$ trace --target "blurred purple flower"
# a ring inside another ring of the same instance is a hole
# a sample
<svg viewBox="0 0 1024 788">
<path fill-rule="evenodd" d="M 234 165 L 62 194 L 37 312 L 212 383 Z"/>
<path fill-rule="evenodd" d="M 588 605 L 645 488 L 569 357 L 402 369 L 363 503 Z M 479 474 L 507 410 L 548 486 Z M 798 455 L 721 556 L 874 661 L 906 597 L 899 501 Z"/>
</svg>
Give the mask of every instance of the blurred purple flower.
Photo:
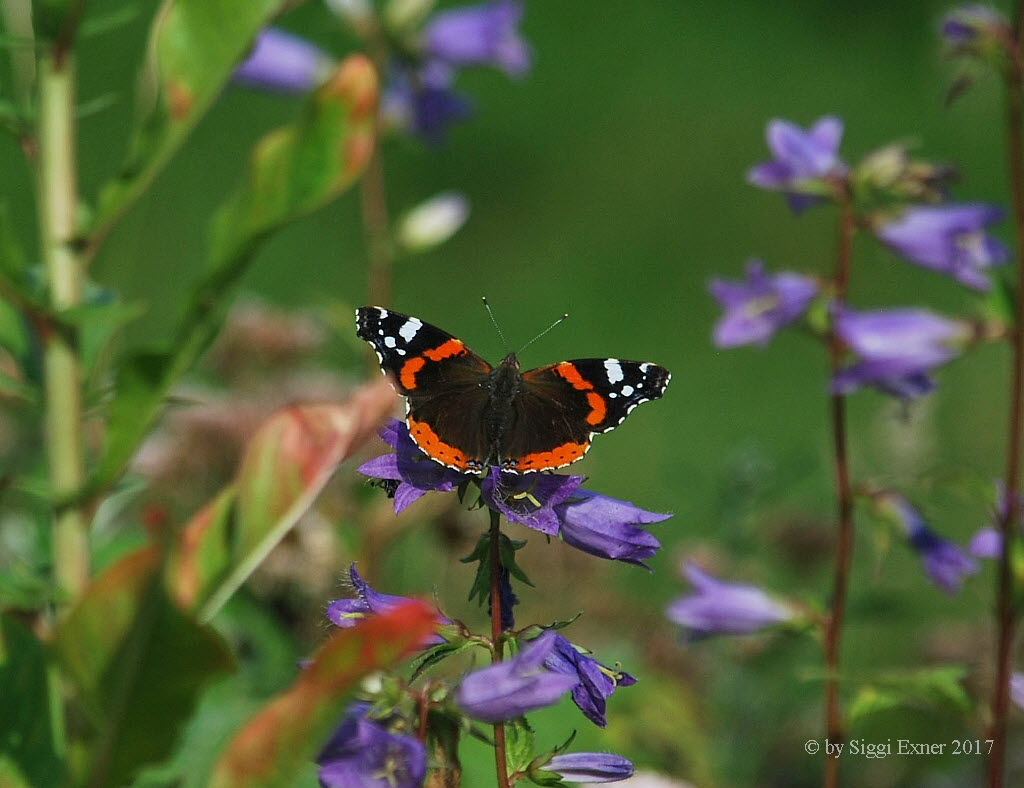
<svg viewBox="0 0 1024 788">
<path fill-rule="evenodd" d="M 633 763 L 623 757 L 608 753 L 568 753 L 555 756 L 542 767 L 543 771 L 553 772 L 570 782 L 602 783 L 623 780 L 633 775 L 634 771 Z"/>
<path fill-rule="evenodd" d="M 554 632 L 549 631 L 529 643 L 511 659 L 480 669 L 464 677 L 457 691 L 456 698 L 458 704 L 468 716 L 484 722 L 497 723 L 519 717 L 528 712 L 551 705 L 578 683 L 578 678 L 553 672 L 544 664 L 556 646 Z"/>
<path fill-rule="evenodd" d="M 719 634 L 750 634 L 791 619 L 795 616 L 792 611 L 757 587 L 725 583 L 706 573 L 694 564 L 687 562 L 683 568 L 683 573 L 694 587 L 695 594 L 681 597 L 668 606 L 665 613 L 670 620 L 684 627 L 688 639 L 695 640 Z"/>
<path fill-rule="evenodd" d="M 382 724 L 366 717 L 370 707 L 368 703 L 356 703 L 351 705 L 342 721 L 316 759 L 320 785 L 326 788 L 420 788 L 426 773 L 427 760 L 424 745 L 413 736 L 391 733 Z"/>
<path fill-rule="evenodd" d="M 559 533 L 559 519 L 554 507 L 562 503 L 579 488 L 585 477 L 570 475 L 538 473 L 517 474 L 502 473 L 497 466 L 493 466 L 481 485 L 482 497 L 487 506 L 501 513 L 510 521 L 526 526 L 552 536 Z"/>
<path fill-rule="evenodd" d="M 798 319 L 806 310 L 818 292 L 817 284 L 811 278 L 788 272 L 771 275 L 764 274 L 762 261 L 753 258 L 747 264 L 745 281 L 736 282 L 714 278 L 708 288 L 726 311 L 714 328 L 714 345 L 724 348 L 753 343 L 764 345 L 782 327 Z"/>
<path fill-rule="evenodd" d="M 513 0 L 495 0 L 485 4 L 458 8 L 436 13 L 428 19 L 423 31 L 423 49 L 428 56 L 454 66 L 496 66 L 511 76 L 522 76 L 530 67 L 529 49 L 517 32 L 523 9 L 522 4 Z"/>
<path fill-rule="evenodd" d="M 566 544 L 598 557 L 630 563 L 648 568 L 644 561 L 653 555 L 662 545 L 655 537 L 639 526 L 662 522 L 673 515 L 646 511 L 627 501 L 623 501 L 579 488 L 567 502 L 558 504 L 554 508 L 560 522 L 560 536 Z"/>
<path fill-rule="evenodd" d="M 410 436 L 406 423 L 392 418 L 379 431 L 380 437 L 395 451 L 377 457 L 362 464 L 357 470 L 362 475 L 397 483 L 393 490 L 395 514 L 399 513 L 428 491 L 450 492 L 467 477 L 432 460 L 417 446 Z"/>
<path fill-rule="evenodd" d="M 307 93 L 319 85 L 334 66 L 334 60 L 316 46 L 297 36 L 275 28 L 267 28 L 258 34 L 251 51 L 244 61 L 238 66 L 233 76 L 235 82 L 283 93 Z"/>
<path fill-rule="evenodd" d="M 1009 23 L 1005 16 L 991 7 L 981 4 L 966 4 L 950 10 L 943 18 L 941 24 L 941 35 L 955 54 L 977 54 L 982 55 L 1000 49 L 1011 40 Z"/>
<path fill-rule="evenodd" d="M 968 544 L 968 552 L 977 558 L 996 559 L 1001 558 L 1002 544 L 1002 536 L 996 528 L 989 526 L 978 530 Z"/>
<path fill-rule="evenodd" d="M 822 198 L 829 190 L 823 182 L 828 176 L 845 174 L 846 167 L 837 154 L 843 131 L 843 123 L 839 118 L 827 116 L 820 118 L 807 132 L 789 121 L 776 119 L 769 122 L 766 129 L 767 143 L 773 158 L 756 165 L 748 171 L 747 181 L 763 189 L 783 191 L 793 211 L 799 213 Z"/>
<path fill-rule="evenodd" d="M 1011 675 L 1010 686 L 1010 695 L 1013 702 L 1019 707 L 1024 709 L 1024 673 L 1015 672 Z"/>
<path fill-rule="evenodd" d="M 999 241 L 984 232 L 984 227 L 1002 219 L 1003 211 L 996 206 L 976 203 L 930 206 L 911 206 L 895 218 L 879 225 L 875 231 L 878 237 L 896 252 L 910 261 L 950 276 L 965 285 L 978 290 L 988 290 L 990 286 L 986 271 L 990 267 L 1007 262 L 1009 252 Z"/>
<path fill-rule="evenodd" d="M 832 391 L 844 395 L 868 384 L 896 397 L 907 399 L 927 394 L 935 386 L 927 372 L 954 357 L 970 334 L 969 328 L 960 321 L 947 319 L 922 310 L 885 310 L 859 312 L 836 306 L 834 316 L 834 328 L 840 339 L 859 356 L 859 361 L 840 370 L 833 378 Z"/>
<path fill-rule="evenodd" d="M 353 562 L 349 570 L 350 581 L 353 589 L 357 594 L 357 598 L 332 600 L 329 604 L 326 613 L 329 621 L 342 628 L 348 628 L 354 626 L 369 616 L 384 614 L 410 601 L 408 597 L 378 593 L 367 584 L 358 573 Z M 436 645 L 445 642 L 438 634 L 423 643 L 424 647 Z M 451 625 L 451 621 L 438 613 L 438 622 L 442 625 Z"/>
<path fill-rule="evenodd" d="M 636 683 L 636 679 L 625 672 L 612 670 L 579 651 L 564 637 L 556 634 L 555 647 L 546 659 L 544 663 L 547 668 L 557 673 L 569 676 L 575 676 L 579 682 L 572 690 L 572 699 L 587 718 L 600 727 L 606 727 L 606 699 L 620 686 L 630 686 Z"/>
<path fill-rule="evenodd" d="M 881 512 L 890 516 L 902 527 L 908 539 L 908 543 L 921 557 L 925 572 L 930 580 L 936 587 L 951 593 L 958 591 L 965 577 L 977 572 L 977 563 L 958 546 L 940 537 L 929 527 L 922 514 L 903 496 L 894 492 L 886 491 L 873 496 L 874 503 Z"/>
<path fill-rule="evenodd" d="M 434 145 L 443 144 L 448 128 L 454 123 L 468 119 L 472 113 L 471 102 L 452 88 L 454 73 L 451 67 L 437 61 L 425 63 L 419 68 L 396 64 L 389 69 L 389 78 L 381 100 L 381 115 L 386 125 L 404 130 Z"/>
</svg>

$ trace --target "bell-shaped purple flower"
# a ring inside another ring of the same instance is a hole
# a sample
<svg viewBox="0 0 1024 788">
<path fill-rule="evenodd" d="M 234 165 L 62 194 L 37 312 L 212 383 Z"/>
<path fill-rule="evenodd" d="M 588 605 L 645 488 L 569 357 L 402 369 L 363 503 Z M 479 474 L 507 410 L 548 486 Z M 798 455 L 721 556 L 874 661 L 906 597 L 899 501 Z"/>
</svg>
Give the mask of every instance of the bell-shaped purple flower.
<svg viewBox="0 0 1024 788">
<path fill-rule="evenodd" d="M 427 760 L 424 745 L 413 736 L 391 733 L 382 723 L 366 717 L 370 704 L 358 703 L 351 705 L 341 723 L 316 759 L 320 785 L 327 788 L 421 788 L 426 772 Z"/>
<path fill-rule="evenodd" d="M 575 782 L 598 783 L 619 781 L 631 777 L 634 772 L 633 764 L 624 757 L 608 753 L 567 753 L 554 756 L 541 768 L 545 771 L 553 772 L 561 776 L 564 781 Z"/>
<path fill-rule="evenodd" d="M 834 328 L 838 336 L 860 359 L 841 370 L 833 377 L 832 392 L 844 394 L 870 384 L 886 393 L 905 399 L 917 397 L 927 393 L 934 387 L 928 372 L 953 358 L 971 335 L 969 327 L 961 321 L 947 319 L 922 310 L 885 310 L 862 312 L 836 307 L 834 313 Z"/>
<path fill-rule="evenodd" d="M 381 429 L 379 434 L 386 443 L 394 449 L 393 453 L 381 455 L 362 464 L 357 470 L 363 475 L 396 483 L 393 492 L 395 514 L 399 513 L 428 491 L 450 492 L 467 477 L 432 460 L 416 445 L 409 434 L 407 424 L 391 418 Z"/>
<path fill-rule="evenodd" d="M 554 506 L 560 525 L 558 533 L 566 544 L 598 557 L 630 563 L 648 568 L 645 562 L 662 546 L 655 537 L 640 526 L 656 523 L 669 519 L 672 515 L 646 511 L 627 501 L 623 501 L 579 488 L 566 502 Z"/>
<path fill-rule="evenodd" d="M 481 494 L 487 506 L 501 513 L 511 522 L 521 524 L 552 536 L 558 534 L 560 521 L 554 508 L 576 492 L 585 477 L 559 474 L 532 473 L 524 474 L 501 473 L 498 467 L 492 467 L 481 486 Z"/>
<path fill-rule="evenodd" d="M 267 28 L 258 35 L 248 56 L 237 68 L 233 77 L 236 82 L 252 86 L 284 93 L 306 93 L 316 88 L 323 80 L 334 66 L 334 59 L 308 41 L 290 33 L 274 28 Z"/>
<path fill-rule="evenodd" d="M 908 539 L 908 543 L 921 558 L 926 575 L 935 586 L 950 593 L 958 591 L 965 577 L 978 572 L 977 562 L 956 545 L 940 537 L 929 527 L 922 514 L 903 496 L 895 492 L 885 491 L 874 495 L 873 500 L 879 511 L 895 520 L 903 529 Z"/>
<path fill-rule="evenodd" d="M 572 689 L 572 699 L 587 718 L 600 727 L 606 727 L 606 699 L 620 686 L 630 686 L 636 683 L 636 679 L 627 673 L 613 670 L 577 650 L 565 637 L 556 634 L 555 647 L 545 660 L 545 666 L 556 673 L 576 677 L 579 683 Z"/>
<path fill-rule="evenodd" d="M 930 206 L 911 206 L 895 218 L 879 224 L 875 229 L 877 236 L 895 251 L 908 260 L 952 277 L 963 284 L 978 290 L 988 290 L 990 286 L 986 271 L 991 267 L 1008 261 L 1008 251 L 1004 245 L 984 231 L 985 226 L 1000 221 L 1004 212 L 996 206 L 977 203 Z"/>
<path fill-rule="evenodd" d="M 716 278 L 709 285 L 710 291 L 723 307 L 724 313 L 714 328 L 714 342 L 716 346 L 724 348 L 753 343 L 763 345 L 782 327 L 797 320 L 807 309 L 818 292 L 818 286 L 811 278 L 788 272 L 770 275 L 764 273 L 762 260 L 752 259 L 747 264 L 745 281 L 734 282 Z"/>
<path fill-rule="evenodd" d="M 843 123 L 839 118 L 828 116 L 820 118 L 807 132 L 789 121 L 774 119 L 766 127 L 766 140 L 773 158 L 756 165 L 748 171 L 747 178 L 750 183 L 761 188 L 784 192 L 792 209 L 798 214 L 829 193 L 831 188 L 823 181 L 830 176 L 840 176 L 846 174 L 846 166 L 837 154 L 843 131 Z"/>
<path fill-rule="evenodd" d="M 972 555 L 978 558 L 997 559 L 1001 557 L 1002 547 L 1002 536 L 996 528 L 989 526 L 978 530 L 969 542 L 967 550 Z"/>
<path fill-rule="evenodd" d="M 499 662 L 471 673 L 463 679 L 457 691 L 456 698 L 458 704 L 468 716 L 484 722 L 497 723 L 519 717 L 528 712 L 551 705 L 578 683 L 578 677 L 556 673 L 546 667 L 546 660 L 556 647 L 555 632 L 549 631 L 527 645 L 510 660 Z"/>
<path fill-rule="evenodd" d="M 386 126 L 400 129 L 417 136 L 430 144 L 439 145 L 444 142 L 449 127 L 455 123 L 468 119 L 472 113 L 472 107 L 468 99 L 453 89 L 454 72 L 451 67 L 438 61 L 429 61 L 417 68 L 396 64 L 389 69 L 388 81 L 381 100 L 381 119 Z"/>
<path fill-rule="evenodd" d="M 481 65 L 499 67 L 511 76 L 520 76 L 528 70 L 530 65 L 529 49 L 518 33 L 518 26 L 523 12 L 522 4 L 513 0 L 496 0 L 482 5 L 462 7 L 436 13 L 428 19 L 423 31 L 423 49 L 428 56 L 458 67 Z"/>
<path fill-rule="evenodd" d="M 354 626 L 369 616 L 384 614 L 410 601 L 408 597 L 380 593 L 372 589 L 357 572 L 354 563 L 350 566 L 349 573 L 351 585 L 357 595 L 355 598 L 334 600 L 329 603 L 326 612 L 328 619 L 337 626 L 347 628 Z M 445 642 L 438 634 L 423 643 L 424 647 L 436 645 Z M 451 621 L 438 613 L 438 624 L 443 625 L 451 625 Z"/>
<path fill-rule="evenodd" d="M 683 566 L 683 572 L 694 588 L 694 593 L 680 598 L 671 603 L 666 610 L 667 618 L 685 628 L 687 639 L 694 640 L 719 634 L 746 634 L 753 633 L 794 618 L 793 611 L 757 587 L 726 583 L 706 573 L 694 564 L 688 563 Z"/>
</svg>

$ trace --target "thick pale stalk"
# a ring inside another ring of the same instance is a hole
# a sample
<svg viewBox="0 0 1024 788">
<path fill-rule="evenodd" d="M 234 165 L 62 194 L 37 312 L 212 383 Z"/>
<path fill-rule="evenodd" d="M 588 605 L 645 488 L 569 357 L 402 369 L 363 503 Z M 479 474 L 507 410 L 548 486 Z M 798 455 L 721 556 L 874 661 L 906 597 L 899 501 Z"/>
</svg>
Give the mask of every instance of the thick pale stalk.
<svg viewBox="0 0 1024 788">
<path fill-rule="evenodd" d="M 83 273 L 74 244 L 77 208 L 77 187 L 74 59 L 69 52 L 41 57 L 39 73 L 38 138 L 38 201 L 41 250 L 51 305 L 56 313 L 81 303 Z M 86 519 L 80 508 L 62 502 L 80 490 L 84 481 L 82 431 L 81 368 L 73 337 L 51 325 L 42 326 L 45 387 L 45 443 L 56 507 L 53 536 L 55 581 L 67 604 L 82 592 L 89 577 L 89 556 Z"/>
</svg>

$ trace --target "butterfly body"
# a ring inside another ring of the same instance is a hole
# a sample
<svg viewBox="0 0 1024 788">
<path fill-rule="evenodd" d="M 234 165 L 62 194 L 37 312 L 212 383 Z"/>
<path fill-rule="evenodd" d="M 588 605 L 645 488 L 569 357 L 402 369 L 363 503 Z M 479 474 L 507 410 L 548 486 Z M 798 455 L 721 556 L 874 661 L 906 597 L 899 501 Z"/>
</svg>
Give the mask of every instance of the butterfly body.
<svg viewBox="0 0 1024 788">
<path fill-rule="evenodd" d="M 613 430 L 638 403 L 661 397 L 671 377 L 667 370 L 655 364 L 614 359 L 579 359 L 522 371 L 515 353 L 510 353 L 495 366 L 470 350 L 458 339 L 427 322 L 378 307 L 362 307 L 356 311 L 358 336 L 374 346 L 383 372 L 392 375 L 399 392 L 406 398 L 408 427 L 413 440 L 431 459 L 461 472 L 479 473 L 492 465 L 517 473 L 551 470 L 573 463 L 588 451 L 593 434 Z"/>
</svg>

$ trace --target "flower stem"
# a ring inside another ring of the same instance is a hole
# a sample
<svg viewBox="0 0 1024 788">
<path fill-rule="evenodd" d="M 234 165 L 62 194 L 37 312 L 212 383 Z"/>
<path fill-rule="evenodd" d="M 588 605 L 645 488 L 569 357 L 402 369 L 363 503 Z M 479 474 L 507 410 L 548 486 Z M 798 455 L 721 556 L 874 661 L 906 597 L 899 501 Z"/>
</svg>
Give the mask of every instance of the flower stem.
<svg viewBox="0 0 1024 788">
<path fill-rule="evenodd" d="M 81 302 L 83 273 L 74 242 L 78 206 L 75 140 L 75 68 L 72 53 L 56 49 L 40 58 L 38 124 L 38 198 L 40 242 L 51 306 L 56 313 L 77 305 Z M 89 579 L 89 551 L 86 515 L 79 506 L 62 503 L 84 486 L 82 431 L 81 369 L 75 337 L 66 330 L 60 330 L 48 325 L 42 334 L 45 384 L 45 442 L 56 509 L 53 534 L 54 575 L 62 604 L 65 608 L 80 595 Z"/>
<path fill-rule="evenodd" d="M 360 182 L 361 216 L 368 253 L 368 292 L 370 303 L 389 307 L 391 298 L 391 245 L 385 183 L 379 148 L 380 139 L 378 134 L 375 139 L 373 152 Z"/>
<path fill-rule="evenodd" d="M 988 762 L 987 784 L 993 788 L 1003 786 L 1007 720 L 1017 614 L 1011 558 L 1015 545 L 1020 512 L 1019 487 L 1020 482 L 1022 418 L 1024 414 L 1024 151 L 1022 93 L 1024 83 L 1020 53 L 1021 30 L 1024 25 L 1024 4 L 1016 2 L 1012 33 L 1012 50 L 1005 76 L 1006 96 L 1006 148 L 1017 259 L 1013 322 L 1009 336 L 1012 352 L 1007 448 L 1004 480 L 1006 497 L 1000 509 L 999 526 L 1002 545 L 996 584 L 996 616 L 997 620 L 996 679 L 992 697 L 990 737 L 993 743 Z"/>
<path fill-rule="evenodd" d="M 852 558 L 854 530 L 853 515 L 853 497 L 849 471 L 845 402 L 844 395 L 833 394 L 830 399 L 834 473 L 837 502 L 837 546 L 830 611 L 825 621 L 824 647 L 826 732 L 829 742 L 843 741 L 844 728 L 838 693 L 838 678 L 841 636 L 844 619 Z M 843 182 L 838 187 L 840 214 L 838 224 L 834 278 L 835 299 L 839 304 L 845 303 L 856 218 L 848 188 Z M 841 340 L 833 331 L 829 338 L 829 361 L 832 374 L 837 372 L 841 364 L 844 351 Z M 835 788 L 838 784 L 838 759 L 825 754 L 824 788 Z"/>
<path fill-rule="evenodd" d="M 490 521 L 489 555 L 490 571 L 490 602 L 491 636 L 494 647 L 493 662 L 500 662 L 503 657 L 500 586 L 501 574 L 500 545 L 500 513 L 489 509 Z M 510 788 L 508 773 L 504 723 L 495 723 L 494 728 L 495 760 L 498 788 Z"/>
</svg>

